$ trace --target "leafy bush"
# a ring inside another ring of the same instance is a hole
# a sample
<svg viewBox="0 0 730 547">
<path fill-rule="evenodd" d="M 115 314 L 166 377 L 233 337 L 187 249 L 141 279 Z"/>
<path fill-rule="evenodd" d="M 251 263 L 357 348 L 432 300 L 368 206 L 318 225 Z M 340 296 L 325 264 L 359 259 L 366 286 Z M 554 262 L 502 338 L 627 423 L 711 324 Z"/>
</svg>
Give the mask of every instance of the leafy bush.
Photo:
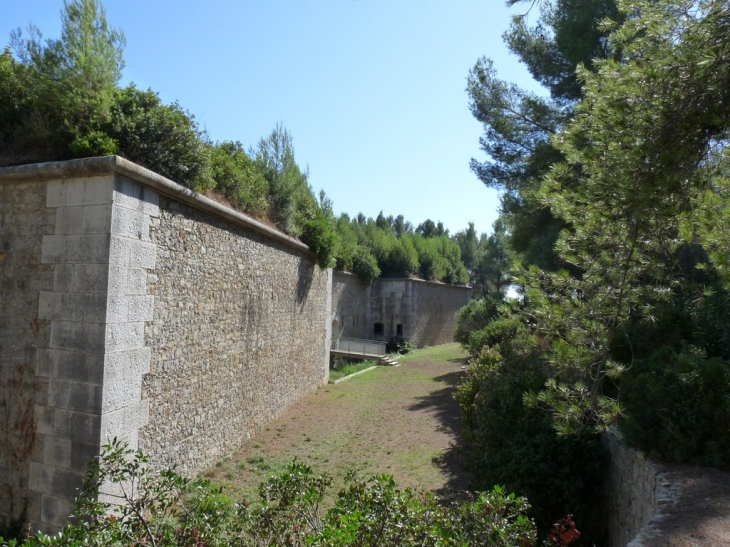
<svg viewBox="0 0 730 547">
<path fill-rule="evenodd" d="M 512 345 L 502 344 L 506 351 L 504 356 L 495 348 L 485 347 L 479 356 L 473 358 L 464 380 L 458 387 L 456 397 L 462 409 L 467 460 L 474 477 L 473 487 L 483 490 L 497 483 L 530 499 L 532 507 L 530 515 L 534 517 L 541 534 L 547 533 L 555 515 L 572 513 L 582 529 L 587 529 L 587 536 L 598 534 L 599 523 L 591 518 L 598 501 L 596 484 L 600 484 L 602 455 L 598 436 L 590 435 L 561 437 L 556 434 L 549 413 L 524 406 L 523 393 L 541 389 L 546 381 L 546 367 L 529 340 L 512 340 Z"/>
<path fill-rule="evenodd" d="M 381 271 L 378 266 L 378 262 L 369 249 L 358 245 L 356 248 L 352 258 L 352 270 L 365 284 L 370 284 L 380 277 Z"/>
<path fill-rule="evenodd" d="M 396 336 L 389 339 L 386 344 L 386 353 L 390 354 L 393 353 L 397 353 L 401 355 L 405 355 L 409 353 L 415 349 L 413 342 L 401 336 Z"/>
<path fill-rule="evenodd" d="M 730 363 L 720 358 L 707 359 L 703 353 L 695 349 L 677 350 L 670 348 L 663 348 L 656 351 L 650 358 L 637 360 L 621 379 L 621 391 L 625 404 L 627 418 L 620 423 L 626 439 L 629 443 L 666 461 L 677 462 L 728 468 L 730 464 Z"/>
<path fill-rule="evenodd" d="M 470 300 L 467 305 L 460 309 L 457 315 L 454 336 L 454 341 L 459 342 L 466 349 L 468 344 L 469 338 L 472 332 L 483 329 L 497 314 L 499 301 L 494 298 L 488 296 L 483 298 L 475 299 Z"/>
<path fill-rule="evenodd" d="M 526 501 L 497 487 L 466 502 L 441 505 L 432 494 L 411 489 L 399 490 L 391 476 L 382 475 L 366 480 L 350 475 L 348 488 L 339 493 L 332 508 L 326 511 L 321 504 L 332 481 L 329 476 L 315 476 L 308 466 L 293 461 L 284 473 L 270 478 L 259 486 L 260 501 L 256 504 L 235 501 L 207 481 L 184 479 L 170 469 L 155 475 L 149 471 L 147 458 L 139 452 L 134 452 L 115 441 L 90 470 L 78 500 L 78 520 L 53 537 L 38 534 L 20 543 L 13 540 L 2 545 L 29 547 L 133 545 L 214 547 L 223 546 L 342 546 L 349 545 L 381 547 L 407 545 L 439 546 L 456 545 L 518 546 L 527 547 L 535 545 L 534 524 L 525 514 L 529 507 Z M 120 493 L 113 503 L 97 499 L 102 484 L 113 484 Z"/>
</svg>

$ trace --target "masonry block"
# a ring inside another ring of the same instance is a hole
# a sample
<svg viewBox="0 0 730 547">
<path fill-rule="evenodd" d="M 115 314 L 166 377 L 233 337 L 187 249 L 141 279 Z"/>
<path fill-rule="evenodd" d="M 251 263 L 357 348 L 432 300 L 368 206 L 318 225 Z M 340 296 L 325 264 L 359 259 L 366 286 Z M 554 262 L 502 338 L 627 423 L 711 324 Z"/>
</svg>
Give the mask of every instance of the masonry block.
<svg viewBox="0 0 730 547">
<path fill-rule="evenodd" d="M 83 207 L 60 207 L 56 213 L 56 222 L 55 233 L 58 235 L 77 235 L 82 233 L 83 219 Z"/>
<path fill-rule="evenodd" d="M 46 199 L 46 207 L 61 207 L 66 205 L 66 190 L 67 186 L 65 181 L 62 180 L 49 182 L 47 186 Z"/>
<path fill-rule="evenodd" d="M 115 382 L 123 380 L 127 380 L 142 376 L 150 371 L 151 348 L 147 347 L 143 347 L 134 350 L 112 353 L 107 354 L 105 358 L 104 375 L 104 382 Z"/>
<path fill-rule="evenodd" d="M 87 234 L 105 233 L 110 233 L 111 227 L 112 207 L 108 204 L 100 205 L 88 205 L 83 208 L 83 212 L 82 233 Z"/>
<path fill-rule="evenodd" d="M 45 464 L 57 467 L 69 467 L 71 460 L 71 440 L 67 439 L 50 436 L 45 436 L 44 441 L 44 450 L 43 461 Z"/>
<path fill-rule="evenodd" d="M 54 427 L 54 436 L 69 438 L 82 443 L 91 444 L 95 443 L 99 437 L 101 418 L 98 414 L 91 414 L 61 409 L 56 409 Z"/>
<path fill-rule="evenodd" d="M 98 413 L 102 405 L 102 387 L 98 385 L 70 380 L 59 379 L 55 379 L 50 383 L 49 390 L 49 405 L 59 409 L 66 409 L 90 413 Z"/>
<path fill-rule="evenodd" d="M 75 505 L 71 500 L 48 495 L 42 495 L 42 501 L 41 518 L 42 522 L 61 528 L 67 524 L 69 516 L 72 515 L 75 509 Z"/>
<path fill-rule="evenodd" d="M 106 318 L 107 323 L 119 323 L 126 322 L 128 318 L 130 302 L 130 298 L 125 294 L 118 294 L 116 295 L 111 295 L 107 297 Z"/>
<path fill-rule="evenodd" d="M 97 439 L 94 443 L 85 443 L 72 440 L 71 445 L 71 459 L 69 467 L 74 470 L 85 473 L 88 469 L 90 464 L 95 457 L 99 455 L 100 451 L 100 443 Z"/>
<path fill-rule="evenodd" d="M 142 386 L 142 378 L 140 376 L 136 378 L 127 378 L 114 382 L 109 382 L 105 383 L 103 388 L 102 409 L 102 413 L 110 412 L 130 405 L 139 402 L 141 398 Z"/>
<path fill-rule="evenodd" d="M 149 216 L 130 209 L 126 209 L 121 207 L 115 207 L 112 217 L 112 233 L 123 236 L 145 241 L 149 241 Z"/>
<path fill-rule="evenodd" d="M 128 318 L 129 321 L 137 322 L 144 321 L 150 321 L 153 319 L 154 307 L 154 297 L 145 295 L 143 296 L 133 296 L 129 297 Z"/>
<path fill-rule="evenodd" d="M 116 266 L 126 267 L 130 265 L 132 250 L 135 245 L 136 241 L 128 237 L 124 236 L 112 235 L 110 245 L 109 264 Z"/>
<path fill-rule="evenodd" d="M 57 263 L 64 262 L 66 253 L 65 248 L 65 237 L 56 235 L 46 235 L 42 237 L 41 258 L 41 263 Z"/>
<path fill-rule="evenodd" d="M 104 294 L 63 293 L 42 291 L 39 295 L 39 308 L 38 315 L 39 319 L 64 320 L 78 322 L 85 321 L 91 323 L 103 323 L 106 315 L 106 298 Z"/>
<path fill-rule="evenodd" d="M 89 323 L 71 322 L 53 321 L 51 325 L 50 349 L 74 350 L 91 353 L 102 353 L 105 349 L 105 325 L 98 323 Z"/>
<path fill-rule="evenodd" d="M 72 236 L 65 236 L 65 262 L 89 264 L 103 264 L 108 263 L 110 244 L 110 235 L 106 234 L 88 234 L 90 235 Z"/>
<path fill-rule="evenodd" d="M 75 351 L 52 349 L 44 349 L 40 350 L 38 360 L 48 364 L 43 365 L 54 373 L 50 376 L 71 380 L 75 380 L 93 384 L 100 385 L 103 379 L 103 370 L 104 356 L 100 353 L 82 353 Z"/>
<path fill-rule="evenodd" d="M 153 244 L 141 242 L 136 242 L 129 257 L 129 266 L 135 268 L 140 268 L 151 269 L 155 268 L 157 250 L 157 246 Z"/>
<path fill-rule="evenodd" d="M 140 322 L 136 323 L 111 323 L 106 326 L 105 348 L 107 352 L 114 352 L 128 350 L 138 348 L 144 346 L 144 323 Z"/>
</svg>

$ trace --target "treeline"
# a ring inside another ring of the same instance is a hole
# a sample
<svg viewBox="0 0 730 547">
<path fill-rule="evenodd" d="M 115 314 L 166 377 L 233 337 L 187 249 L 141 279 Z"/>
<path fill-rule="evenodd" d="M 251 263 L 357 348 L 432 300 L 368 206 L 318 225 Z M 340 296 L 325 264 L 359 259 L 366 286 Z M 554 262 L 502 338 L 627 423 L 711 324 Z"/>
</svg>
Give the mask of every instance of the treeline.
<svg viewBox="0 0 730 547">
<path fill-rule="evenodd" d="M 494 295 L 474 301 L 460 314 L 457 336 L 471 354 L 471 366 L 458 390 L 476 489 L 500 483 L 529 499 L 538 524 L 544 532 L 555 514 L 573 513 L 587 543 L 603 541 L 596 486 L 602 479 L 604 458 L 599 437 L 618 426 L 627 442 L 665 461 L 730 468 L 730 280 L 728 231 L 730 184 L 727 136 L 730 132 L 730 21 L 726 2 L 656 0 L 627 3 L 611 0 L 559 1 L 539 3 L 540 17 L 533 28 L 519 17 L 505 35 L 506 43 L 550 94 L 538 96 L 500 79 L 488 58 L 479 60 L 467 79 L 472 111 L 486 130 L 481 142 L 489 160 L 471 165 L 484 184 L 503 190 L 501 219 L 506 229 L 506 246 L 516 261 L 512 270 L 520 298 L 506 302 Z"/>
<path fill-rule="evenodd" d="M 316 199 L 308 180 L 308 173 L 297 164 L 291 135 L 281 124 L 247 151 L 240 142 L 215 142 L 198 125 L 193 115 L 176 103 L 164 104 L 155 91 L 138 89 L 133 83 L 120 88 L 125 40 L 121 32 L 108 26 L 102 5 L 94 0 L 69 1 L 62 15 L 63 29 L 61 39 L 44 41 L 38 30 L 31 26 L 26 32 L 13 32 L 10 45 L 0 57 L 0 166 L 117 154 L 144 166 L 184 186 L 221 200 L 302 240 L 314 251 L 321 267 L 333 266 L 357 273 L 367 284 L 382 276 L 418 276 L 424 279 L 463 284 L 469 282 L 469 272 L 461 260 L 462 246 L 439 224 L 429 220 L 415 228 L 401 216 L 366 220 L 362 214 L 351 220 L 346 214 L 335 219 L 330 200 L 323 193 Z"/>
<path fill-rule="evenodd" d="M 59 40 L 43 40 L 39 31 L 31 25 L 25 33 L 17 31 L 12 34 L 10 44 L 0 56 L 0 165 L 4 166 L 115 154 L 125 157 L 198 192 L 217 192 L 236 207 L 259 219 L 266 220 L 310 246 L 323 267 L 332 264 L 337 242 L 333 223 L 326 217 L 308 182 L 308 173 L 296 163 L 291 135 L 280 125 L 248 151 L 238 142 L 215 142 L 199 127 L 193 115 L 176 103 L 164 104 L 155 91 L 139 89 L 133 84 L 120 88 L 119 83 L 124 65 L 122 54 L 125 43 L 123 33 L 108 26 L 103 7 L 95 0 L 68 1 L 62 15 L 62 34 Z"/>
</svg>

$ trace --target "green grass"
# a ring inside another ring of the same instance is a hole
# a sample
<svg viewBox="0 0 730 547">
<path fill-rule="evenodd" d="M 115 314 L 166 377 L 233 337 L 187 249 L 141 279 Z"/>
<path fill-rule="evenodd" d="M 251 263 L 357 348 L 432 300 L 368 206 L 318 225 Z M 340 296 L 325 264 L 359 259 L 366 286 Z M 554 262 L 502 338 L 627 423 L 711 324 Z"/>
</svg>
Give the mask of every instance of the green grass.
<svg viewBox="0 0 730 547">
<path fill-rule="evenodd" d="M 350 363 L 338 368 L 330 370 L 329 380 L 332 382 L 339 379 L 376 365 L 376 361 L 364 361 L 359 363 Z"/>
<path fill-rule="evenodd" d="M 425 347 L 420 349 L 415 350 L 405 355 L 397 356 L 397 360 L 401 363 L 406 363 L 412 361 L 416 361 L 428 363 L 447 362 L 454 362 L 464 360 L 468 357 L 467 352 L 457 343 L 451 343 L 442 345 Z"/>
</svg>

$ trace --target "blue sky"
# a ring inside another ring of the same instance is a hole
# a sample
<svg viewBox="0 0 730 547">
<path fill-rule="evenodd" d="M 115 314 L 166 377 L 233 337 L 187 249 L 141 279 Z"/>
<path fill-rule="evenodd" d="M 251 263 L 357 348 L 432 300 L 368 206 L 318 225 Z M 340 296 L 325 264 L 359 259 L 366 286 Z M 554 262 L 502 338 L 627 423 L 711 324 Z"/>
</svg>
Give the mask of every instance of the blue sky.
<svg viewBox="0 0 730 547">
<path fill-rule="evenodd" d="M 478 142 L 483 129 L 471 115 L 465 90 L 467 73 L 482 54 L 492 58 L 502 78 L 535 88 L 527 72 L 506 49 L 500 37 L 519 8 L 508 9 L 502 0 L 310 0 L 108 0 L 104 3 L 110 25 L 123 30 L 126 38 L 124 81 L 157 91 L 165 102 L 177 101 L 194 115 L 213 140 L 238 140 L 249 148 L 281 121 L 293 135 L 297 161 L 310 169 L 310 182 L 316 193 L 322 188 L 333 201 L 336 213 L 401 214 L 416 225 L 427 218 L 442 221 L 454 234 L 473 220 L 478 231 L 489 232 L 498 210 L 498 193 L 485 187 L 469 169 L 470 158 L 485 159 Z M 64 0 L 1 0 L 0 35 L 7 44 L 11 30 L 33 22 L 47 38 L 60 36 L 60 14 Z"/>
</svg>

